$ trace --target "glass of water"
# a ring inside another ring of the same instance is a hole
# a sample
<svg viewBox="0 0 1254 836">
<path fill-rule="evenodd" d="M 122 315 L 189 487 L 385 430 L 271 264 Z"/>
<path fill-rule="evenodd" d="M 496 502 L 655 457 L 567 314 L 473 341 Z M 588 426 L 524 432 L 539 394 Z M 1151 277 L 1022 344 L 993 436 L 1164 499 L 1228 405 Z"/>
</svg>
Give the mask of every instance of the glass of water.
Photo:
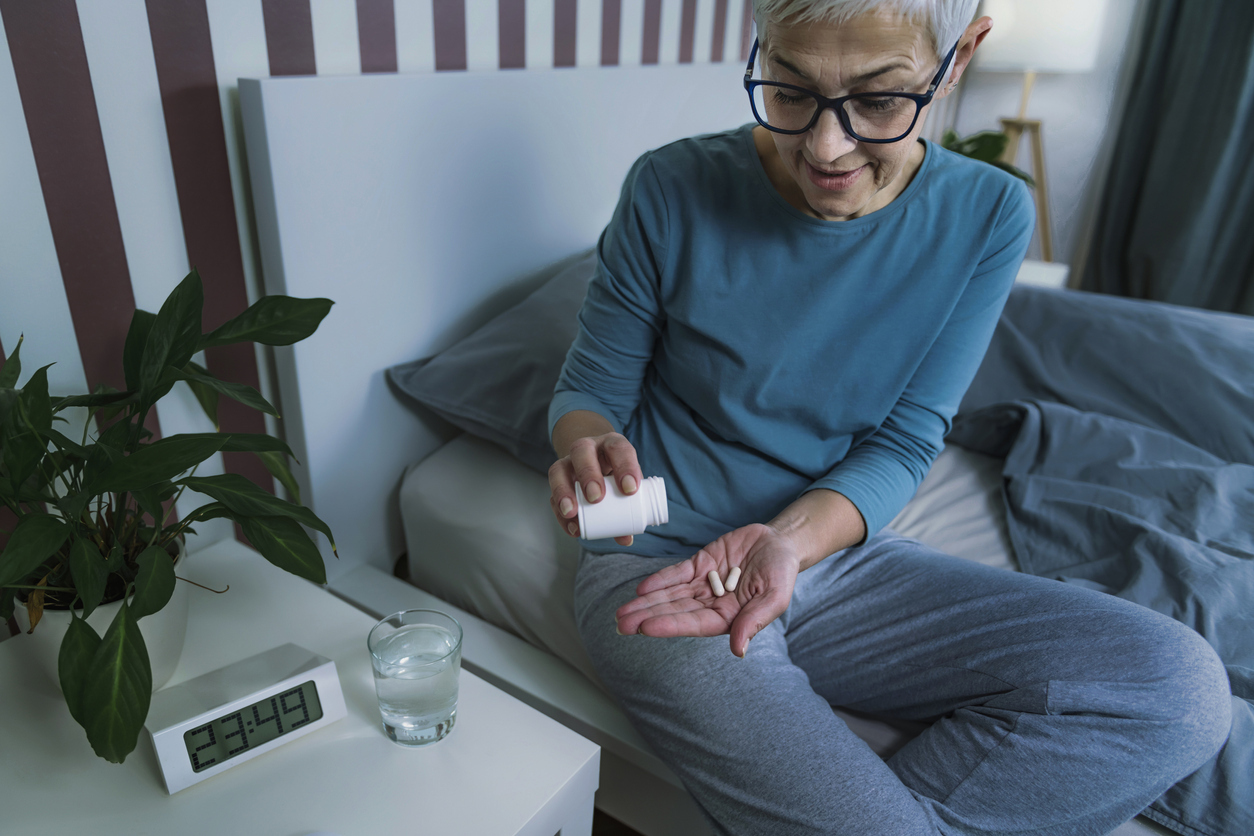
<svg viewBox="0 0 1254 836">
<path fill-rule="evenodd" d="M 367 643 L 371 656 L 375 683 L 384 730 L 390 739 L 401 745 L 422 746 L 436 742 L 446 737 L 455 723 L 463 631 L 456 619 L 435 610 L 413 609 L 392 614 L 379 621 L 369 633 Z"/>
</svg>

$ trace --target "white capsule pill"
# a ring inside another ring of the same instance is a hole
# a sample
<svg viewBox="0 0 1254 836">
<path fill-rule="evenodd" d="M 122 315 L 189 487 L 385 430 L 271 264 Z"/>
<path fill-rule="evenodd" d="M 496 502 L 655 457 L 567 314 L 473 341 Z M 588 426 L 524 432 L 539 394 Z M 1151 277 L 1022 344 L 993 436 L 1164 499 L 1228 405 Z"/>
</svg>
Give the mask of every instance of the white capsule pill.
<svg viewBox="0 0 1254 836">
<path fill-rule="evenodd" d="M 726 591 L 719 575 L 717 571 L 712 570 L 708 573 L 707 577 L 716 597 L 722 597 Z"/>
<path fill-rule="evenodd" d="M 741 569 L 738 567 L 734 567 L 730 572 L 725 585 L 726 591 L 731 592 L 736 590 L 741 573 Z"/>
</svg>

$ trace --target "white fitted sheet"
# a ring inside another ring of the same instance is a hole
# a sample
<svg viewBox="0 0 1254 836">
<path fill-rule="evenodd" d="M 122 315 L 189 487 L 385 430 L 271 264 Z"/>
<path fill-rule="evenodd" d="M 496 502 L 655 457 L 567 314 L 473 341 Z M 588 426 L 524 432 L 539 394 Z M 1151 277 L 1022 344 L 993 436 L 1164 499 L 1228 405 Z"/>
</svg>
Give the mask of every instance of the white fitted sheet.
<svg viewBox="0 0 1254 836">
<path fill-rule="evenodd" d="M 399 494 L 407 547 L 410 582 L 560 657 L 600 684 L 576 632 L 572 600 L 579 544 L 563 533 L 549 510 L 547 479 L 490 442 L 463 433 L 406 472 Z M 909 504 L 890 522 L 889 528 L 950 554 L 1011 571 L 1017 570 L 1006 529 L 1004 507 L 1000 489 L 1002 461 L 947 444 Z M 894 724 L 834 709 L 879 756 L 887 758 L 922 729 L 922 724 Z M 1110 836 L 1156 836 L 1171 832 L 1140 816 L 1120 826 Z"/>
</svg>

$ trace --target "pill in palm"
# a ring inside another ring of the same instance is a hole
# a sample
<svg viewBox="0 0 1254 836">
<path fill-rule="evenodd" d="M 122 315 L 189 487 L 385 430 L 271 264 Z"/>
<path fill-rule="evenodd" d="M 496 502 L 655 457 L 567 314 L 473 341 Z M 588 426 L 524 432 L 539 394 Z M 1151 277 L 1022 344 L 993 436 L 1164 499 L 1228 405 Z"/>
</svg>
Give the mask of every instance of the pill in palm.
<svg viewBox="0 0 1254 836">
<path fill-rule="evenodd" d="M 740 567 L 733 567 L 729 574 L 725 585 L 726 591 L 731 592 L 737 588 L 738 582 L 741 575 L 741 571 Z"/>
<path fill-rule="evenodd" d="M 707 577 L 716 597 L 722 597 L 726 591 L 717 570 L 712 570 L 708 573 Z"/>
</svg>

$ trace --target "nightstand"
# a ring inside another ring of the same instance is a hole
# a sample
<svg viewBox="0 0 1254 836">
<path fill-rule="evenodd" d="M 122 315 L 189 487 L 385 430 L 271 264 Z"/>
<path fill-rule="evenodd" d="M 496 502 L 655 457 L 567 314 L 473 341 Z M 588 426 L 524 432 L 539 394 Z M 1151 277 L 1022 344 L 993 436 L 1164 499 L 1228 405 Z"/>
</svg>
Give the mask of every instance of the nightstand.
<svg viewBox="0 0 1254 836">
<path fill-rule="evenodd" d="M 589 836 L 600 763 L 599 747 L 465 670 L 461 672 L 457 725 L 446 739 L 428 747 L 408 750 L 389 741 L 381 728 L 365 638 L 375 619 L 319 587 L 279 570 L 244 545 L 229 540 L 191 554 L 186 577 L 214 589 L 231 588 L 221 595 L 193 588 L 186 645 L 170 686 L 289 641 L 334 660 L 349 712 L 345 718 L 178 793 L 167 795 L 147 732 L 123 765 L 109 764 L 93 754 L 81 728 L 70 717 L 58 690 L 27 657 L 30 647 L 19 636 L 0 644 L 0 789 L 6 827 L 15 832 L 89 832 L 97 834 L 213 834 L 299 836 L 321 830 L 348 836 L 407 834 L 467 836 Z"/>
</svg>

